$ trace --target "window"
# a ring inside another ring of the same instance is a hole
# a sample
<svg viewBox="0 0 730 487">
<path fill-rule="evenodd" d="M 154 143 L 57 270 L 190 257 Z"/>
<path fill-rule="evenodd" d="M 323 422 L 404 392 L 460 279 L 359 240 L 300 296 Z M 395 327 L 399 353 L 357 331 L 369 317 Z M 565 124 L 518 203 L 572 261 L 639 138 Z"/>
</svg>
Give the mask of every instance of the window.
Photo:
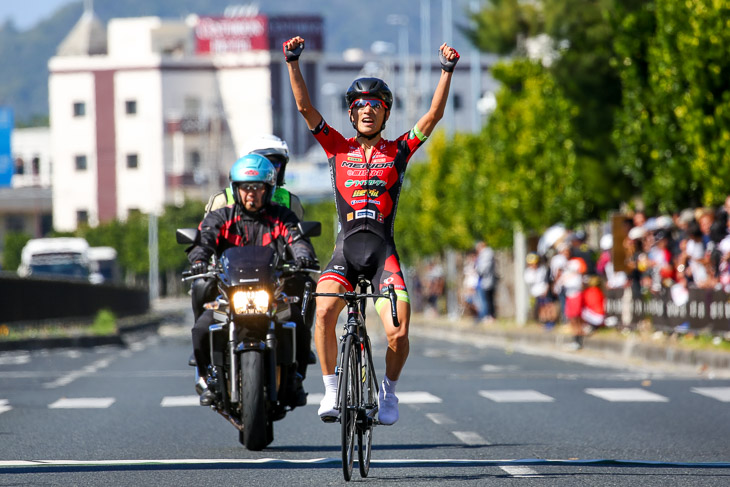
<svg viewBox="0 0 730 487">
<path fill-rule="evenodd" d="M 87 170 L 87 159 L 85 155 L 79 155 L 75 156 L 75 167 L 77 171 L 83 171 Z"/>
<path fill-rule="evenodd" d="M 125 103 L 125 111 L 127 115 L 135 115 L 137 112 L 137 104 L 136 100 L 127 100 Z"/>
<path fill-rule="evenodd" d="M 193 150 L 188 153 L 189 155 L 189 160 L 190 166 L 194 170 L 196 170 L 200 168 L 201 164 L 201 156 L 199 151 L 197 150 Z"/>
<path fill-rule="evenodd" d="M 77 226 L 88 225 L 89 218 L 88 211 L 86 210 L 77 210 L 76 212 Z"/>
<path fill-rule="evenodd" d="M 463 100 L 461 95 L 457 93 L 453 93 L 453 102 L 454 110 L 457 111 L 462 109 L 464 104 L 463 105 Z"/>
<path fill-rule="evenodd" d="M 73 116 L 76 117 L 84 117 L 86 113 L 85 112 L 85 103 L 83 102 L 74 102 L 73 107 Z"/>
<path fill-rule="evenodd" d="M 35 175 L 39 175 L 40 173 L 40 157 L 36 156 L 32 158 L 31 165 L 32 174 Z"/>
<path fill-rule="evenodd" d="M 138 168 L 138 155 L 136 154 L 129 154 L 126 156 L 127 168 L 131 169 L 135 169 Z"/>
<path fill-rule="evenodd" d="M 24 165 L 24 161 L 21 157 L 17 157 L 15 160 L 15 169 L 14 174 L 17 175 L 23 175 L 25 171 Z"/>
<path fill-rule="evenodd" d="M 25 221 L 23 215 L 13 214 L 8 214 L 5 218 L 5 228 L 7 232 L 25 232 Z"/>
</svg>

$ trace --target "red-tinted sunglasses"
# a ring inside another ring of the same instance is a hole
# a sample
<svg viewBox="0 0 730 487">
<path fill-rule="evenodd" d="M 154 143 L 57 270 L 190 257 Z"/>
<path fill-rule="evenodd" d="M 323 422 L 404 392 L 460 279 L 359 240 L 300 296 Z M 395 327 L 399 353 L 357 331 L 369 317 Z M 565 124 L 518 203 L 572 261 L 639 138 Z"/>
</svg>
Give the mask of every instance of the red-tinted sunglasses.
<svg viewBox="0 0 730 487">
<path fill-rule="evenodd" d="M 387 109 L 387 105 L 380 99 L 374 99 L 361 98 L 354 100 L 350 106 L 350 109 L 355 108 L 363 108 L 369 105 L 375 109 L 382 107 L 382 108 Z"/>
</svg>

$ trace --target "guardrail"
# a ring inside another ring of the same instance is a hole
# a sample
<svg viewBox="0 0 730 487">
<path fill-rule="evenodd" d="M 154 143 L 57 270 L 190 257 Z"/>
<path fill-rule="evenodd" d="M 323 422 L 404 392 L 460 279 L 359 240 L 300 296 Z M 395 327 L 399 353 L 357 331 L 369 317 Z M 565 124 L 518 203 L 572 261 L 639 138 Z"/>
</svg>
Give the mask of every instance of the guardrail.
<svg viewBox="0 0 730 487">
<path fill-rule="evenodd" d="M 698 289 L 690 288 L 687 302 L 680 306 L 674 303 L 668 290 L 664 289 L 656 294 L 650 294 L 636 299 L 631 296 L 624 296 L 631 290 L 617 289 L 607 289 L 605 295 L 605 303 L 606 317 L 616 317 L 619 323 L 633 327 L 640 321 L 646 319 L 650 320 L 655 329 L 666 331 L 690 331 L 710 333 L 714 335 L 723 335 L 730 332 L 730 294 L 723 291 L 711 289 Z"/>
<path fill-rule="evenodd" d="M 19 322 L 65 318 L 93 317 L 99 310 L 108 309 L 119 317 L 143 314 L 147 312 L 150 307 L 148 290 L 108 284 L 93 285 L 88 282 L 46 278 L 21 278 L 9 273 L 0 276 L 0 323 Z"/>
</svg>

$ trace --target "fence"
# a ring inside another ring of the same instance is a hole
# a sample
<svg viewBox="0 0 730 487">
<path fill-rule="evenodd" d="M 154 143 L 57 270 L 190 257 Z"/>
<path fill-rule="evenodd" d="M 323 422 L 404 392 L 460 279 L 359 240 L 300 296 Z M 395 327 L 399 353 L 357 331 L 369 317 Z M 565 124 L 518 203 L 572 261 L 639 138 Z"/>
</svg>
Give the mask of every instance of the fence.
<svg viewBox="0 0 730 487">
<path fill-rule="evenodd" d="M 0 276 L 0 294 L 2 302 L 0 309 L 0 323 L 7 323 L 17 321 L 30 321 L 69 318 L 93 317 L 100 309 L 107 309 L 120 317 L 146 313 L 149 309 L 149 298 L 147 290 L 130 288 L 116 285 L 94 285 L 81 281 L 77 282 L 57 279 L 23 278 L 11 274 Z"/>
</svg>

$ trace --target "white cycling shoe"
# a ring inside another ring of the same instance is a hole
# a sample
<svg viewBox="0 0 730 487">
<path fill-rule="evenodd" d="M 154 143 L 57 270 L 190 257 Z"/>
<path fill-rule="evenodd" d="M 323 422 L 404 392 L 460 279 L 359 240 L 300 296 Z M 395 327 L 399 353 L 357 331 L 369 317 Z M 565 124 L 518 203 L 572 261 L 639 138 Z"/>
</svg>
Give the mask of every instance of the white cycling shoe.
<svg viewBox="0 0 730 487">
<path fill-rule="evenodd" d="M 379 393 L 379 402 L 378 421 L 384 425 L 392 425 L 399 419 L 398 404 L 398 399 L 394 393 L 386 394 L 383 387 L 381 387 Z"/>
<path fill-rule="evenodd" d="M 326 392 L 323 398 L 320 403 L 320 406 L 318 410 L 318 414 L 321 420 L 325 422 L 335 422 L 339 416 L 339 412 L 335 409 L 336 405 L 336 391 Z"/>
</svg>

